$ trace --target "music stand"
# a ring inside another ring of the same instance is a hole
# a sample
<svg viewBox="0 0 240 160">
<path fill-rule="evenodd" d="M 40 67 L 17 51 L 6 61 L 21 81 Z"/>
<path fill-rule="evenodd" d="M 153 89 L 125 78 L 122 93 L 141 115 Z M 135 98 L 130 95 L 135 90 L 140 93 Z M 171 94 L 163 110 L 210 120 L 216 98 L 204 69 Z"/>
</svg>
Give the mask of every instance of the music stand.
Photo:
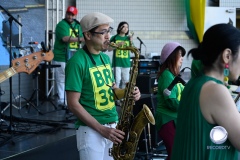
<svg viewBox="0 0 240 160">
<path fill-rule="evenodd" d="M 9 20 L 10 32 L 9 34 L 10 54 L 9 58 L 10 62 L 9 67 L 11 68 L 12 66 L 12 62 L 11 64 L 12 58 L 12 22 L 14 21 L 20 25 L 21 26 L 23 25 L 15 18 L 5 9 L 0 5 L 0 7 L 9 17 L 8 22 Z M 10 107 L 10 123 L 8 129 L 11 133 L 11 137 L 12 137 L 12 132 L 11 132 L 12 130 L 12 96 L 10 95 L 10 105 L 9 103 Z M 11 95 L 12 91 L 12 77 L 9 78 L 10 93 Z"/>
<path fill-rule="evenodd" d="M 54 106 L 55 110 L 57 110 L 57 106 L 54 104 L 49 95 L 50 95 L 51 92 L 53 88 L 53 87 L 52 85 L 49 91 L 45 91 L 48 93 L 44 96 L 44 99 L 41 104 L 42 105 L 47 101 L 48 101 Z M 61 67 L 61 65 L 53 65 L 49 64 L 45 64 L 44 63 L 43 68 L 45 68 L 45 70 L 52 68 Z M 48 81 L 45 82 L 48 83 Z"/>
<path fill-rule="evenodd" d="M 38 81 L 39 67 L 37 67 L 37 69 L 33 72 L 35 72 L 33 76 L 33 78 L 36 78 L 36 87 L 31 95 L 29 99 L 28 99 L 21 97 L 27 102 L 26 105 L 28 109 L 28 114 L 30 111 L 30 107 L 32 106 L 40 115 L 44 115 L 43 114 L 37 107 L 39 106 L 39 92 Z M 36 106 L 35 105 L 33 102 L 32 104 L 33 98 L 36 98 Z M 36 93 L 36 97 L 35 96 Z"/>
</svg>

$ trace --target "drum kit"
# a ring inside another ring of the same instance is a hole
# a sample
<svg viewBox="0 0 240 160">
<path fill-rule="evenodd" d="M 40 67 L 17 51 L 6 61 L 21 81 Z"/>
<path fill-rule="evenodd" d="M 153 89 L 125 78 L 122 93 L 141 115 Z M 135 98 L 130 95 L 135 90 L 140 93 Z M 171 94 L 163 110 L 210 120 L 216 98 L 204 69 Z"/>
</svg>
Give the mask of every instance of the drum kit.
<svg viewBox="0 0 240 160">
<path fill-rule="evenodd" d="M 30 54 L 41 50 L 41 45 L 37 43 L 39 42 L 30 42 L 27 44 L 31 44 L 28 46 L 20 47 L 16 47 L 14 48 L 13 46 L 14 53 L 13 51 L 13 56 L 14 58 L 18 58 L 26 56 Z M 34 43 L 36 46 L 33 46 Z"/>
</svg>

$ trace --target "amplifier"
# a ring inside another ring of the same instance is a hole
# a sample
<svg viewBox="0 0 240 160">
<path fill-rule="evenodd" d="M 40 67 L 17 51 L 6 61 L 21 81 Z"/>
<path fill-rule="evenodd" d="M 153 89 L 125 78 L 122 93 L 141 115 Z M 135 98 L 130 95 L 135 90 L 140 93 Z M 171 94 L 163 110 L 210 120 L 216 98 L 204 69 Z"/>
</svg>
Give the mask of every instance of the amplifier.
<svg viewBox="0 0 240 160">
<path fill-rule="evenodd" d="M 156 61 L 144 59 L 145 60 L 140 60 L 138 64 L 138 73 L 141 74 L 154 74 L 158 72 L 159 68 L 159 61 Z"/>
<path fill-rule="evenodd" d="M 158 70 L 157 68 L 139 68 L 138 70 L 138 74 L 144 75 L 148 74 L 147 75 L 151 74 L 155 74 L 159 71 Z"/>
<path fill-rule="evenodd" d="M 152 74 L 144 75 L 146 74 L 142 75 L 140 73 L 137 77 L 136 81 L 136 85 L 140 90 L 141 94 L 150 94 L 157 93 L 158 87 L 157 74 Z"/>
<path fill-rule="evenodd" d="M 146 59 L 147 60 L 143 59 L 145 60 L 140 60 L 139 63 L 139 67 L 155 68 L 158 68 L 159 66 L 159 61 L 148 60 Z"/>
</svg>

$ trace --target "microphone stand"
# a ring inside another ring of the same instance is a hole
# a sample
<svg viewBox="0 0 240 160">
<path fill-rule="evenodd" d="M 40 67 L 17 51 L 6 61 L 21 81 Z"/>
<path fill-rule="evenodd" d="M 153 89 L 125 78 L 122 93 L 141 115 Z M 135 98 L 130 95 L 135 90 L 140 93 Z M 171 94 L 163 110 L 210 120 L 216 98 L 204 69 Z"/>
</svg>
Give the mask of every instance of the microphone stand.
<svg viewBox="0 0 240 160">
<path fill-rule="evenodd" d="M 10 48 L 9 46 L 10 50 L 9 48 L 10 52 L 9 50 L 10 54 L 10 58 L 9 56 L 10 62 L 9 66 L 11 69 L 12 65 L 12 62 L 11 64 L 12 58 L 12 22 L 14 21 L 20 25 L 21 26 L 23 25 L 16 19 L 5 9 L 0 5 L 0 7 L 9 17 L 8 22 L 9 20 L 10 32 L 9 42 Z M 9 78 L 10 92 L 10 123 L 8 129 L 10 131 L 11 135 L 11 137 L 13 136 L 12 129 L 12 95 L 11 97 L 12 91 L 12 77 Z"/>
<path fill-rule="evenodd" d="M 139 51 L 141 55 L 141 47 L 143 43 L 141 42 L 143 41 L 140 41 L 140 44 Z"/>
<path fill-rule="evenodd" d="M 145 46 L 145 52 L 146 52 L 146 46 L 139 37 L 136 38 L 139 40 L 140 44 L 139 51 L 141 55 L 142 44 L 143 45 Z M 145 54 L 146 54 L 146 53 L 145 53 Z"/>
</svg>

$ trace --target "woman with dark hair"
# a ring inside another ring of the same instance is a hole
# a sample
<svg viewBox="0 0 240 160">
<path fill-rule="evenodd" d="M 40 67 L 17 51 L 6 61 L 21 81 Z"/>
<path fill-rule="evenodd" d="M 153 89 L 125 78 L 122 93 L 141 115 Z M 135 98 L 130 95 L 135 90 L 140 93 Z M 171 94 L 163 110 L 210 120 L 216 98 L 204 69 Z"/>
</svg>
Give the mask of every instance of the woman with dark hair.
<svg viewBox="0 0 240 160">
<path fill-rule="evenodd" d="M 122 50 L 114 49 L 113 54 L 112 63 L 116 84 L 117 87 L 121 88 L 125 88 L 126 83 L 129 81 L 129 74 L 131 65 L 130 60 L 130 51 L 126 50 Z M 115 43 L 120 47 L 132 46 L 133 45 L 132 40 L 132 35 L 128 35 L 129 33 L 129 26 L 127 22 L 120 22 L 117 29 L 117 34 L 111 37 L 110 42 L 114 42 Z M 113 49 L 114 48 L 109 47 L 108 51 L 112 51 Z"/>
<path fill-rule="evenodd" d="M 165 89 L 169 86 L 176 76 L 180 73 L 180 69 L 182 65 L 184 54 L 185 56 L 185 50 L 179 43 L 175 42 L 170 42 L 165 45 L 162 50 L 161 55 L 160 61 L 161 65 L 160 70 L 158 73 L 158 85 L 157 102 L 157 106 L 155 116 L 156 124 L 156 128 L 160 137 L 163 141 L 166 147 L 168 155 L 168 160 L 170 159 L 171 152 L 174 140 L 175 131 L 175 127 L 178 107 L 181 95 L 181 93 L 184 87 L 181 83 L 177 83 L 173 88 L 171 91 L 170 95 L 166 95 L 163 93 Z"/>
<path fill-rule="evenodd" d="M 234 27 L 228 24 L 218 24 L 211 27 L 205 32 L 202 43 L 196 48 L 189 51 L 188 55 L 192 55 L 195 60 L 200 60 L 202 64 L 202 73 L 193 78 L 188 82 L 183 91 L 179 107 L 178 113 L 176 133 L 174 143 L 172 154 L 172 160 L 238 160 L 238 154 L 237 150 L 240 150 L 240 116 L 235 103 L 225 83 L 227 79 L 234 81 L 240 76 L 240 31 Z"/>
</svg>

